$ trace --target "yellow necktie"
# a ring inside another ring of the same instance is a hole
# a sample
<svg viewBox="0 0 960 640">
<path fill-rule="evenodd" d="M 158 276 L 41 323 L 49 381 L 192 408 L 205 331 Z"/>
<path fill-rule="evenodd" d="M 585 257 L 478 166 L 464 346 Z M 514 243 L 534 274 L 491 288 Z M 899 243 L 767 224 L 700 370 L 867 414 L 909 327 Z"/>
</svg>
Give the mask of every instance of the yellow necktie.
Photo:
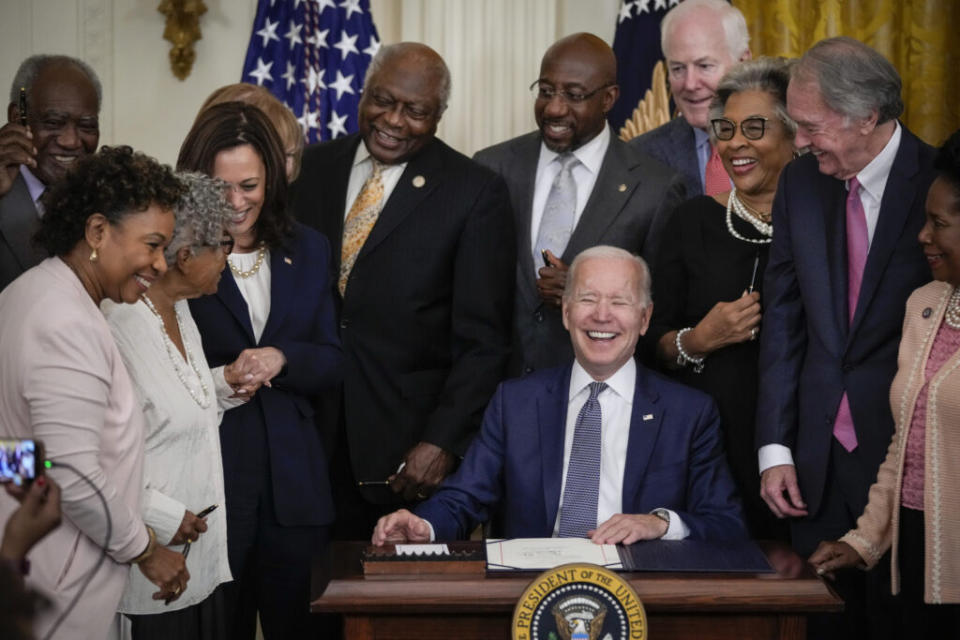
<svg viewBox="0 0 960 640">
<path fill-rule="evenodd" d="M 345 220 L 344 225 L 338 286 L 342 297 L 345 293 L 346 285 L 351 271 L 358 255 L 377 220 L 383 205 L 384 187 L 382 178 L 383 164 L 371 159 L 373 166 L 373 171 L 364 183 Z"/>
</svg>

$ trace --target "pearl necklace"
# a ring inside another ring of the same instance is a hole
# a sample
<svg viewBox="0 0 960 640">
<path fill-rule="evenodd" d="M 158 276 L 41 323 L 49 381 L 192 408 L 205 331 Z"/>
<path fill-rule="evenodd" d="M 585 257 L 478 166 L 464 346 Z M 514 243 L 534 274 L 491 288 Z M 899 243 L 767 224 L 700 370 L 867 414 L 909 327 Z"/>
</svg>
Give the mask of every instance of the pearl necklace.
<svg viewBox="0 0 960 640">
<path fill-rule="evenodd" d="M 228 259 L 229 266 L 233 274 L 243 279 L 249 278 L 255 275 L 260 270 L 266 254 L 266 245 L 261 242 L 257 255 L 256 261 L 252 268 L 246 271 L 242 271 L 238 267 L 234 265 L 233 261 Z"/>
<path fill-rule="evenodd" d="M 944 316 L 944 320 L 948 326 L 956 330 L 960 330 L 960 287 L 956 287 L 953 291 L 949 299 L 947 307 Z"/>
<path fill-rule="evenodd" d="M 743 241 L 755 244 L 768 244 L 772 241 L 773 227 L 772 223 L 765 223 L 749 213 L 744 206 L 736 196 L 736 187 L 731 189 L 726 209 L 726 225 L 729 232 L 733 237 Z M 744 237 L 734 229 L 732 221 L 732 214 L 735 212 L 737 216 L 750 224 L 760 233 L 767 237 L 760 239 L 756 239 Z"/>
<path fill-rule="evenodd" d="M 210 406 L 210 396 L 209 391 L 197 366 L 191 349 L 184 338 L 183 341 L 187 362 L 196 375 L 199 382 L 202 394 L 202 399 L 196 394 L 192 386 L 187 380 L 181 366 L 182 359 L 173 344 L 168 334 L 161 315 L 147 295 L 142 295 L 141 299 L 152 313 L 156 316 L 160 324 L 161 332 L 167 352 L 178 378 L 194 400 L 203 410 Z M 177 323 L 183 337 L 182 328 L 183 324 L 180 311 L 174 306 Z"/>
</svg>

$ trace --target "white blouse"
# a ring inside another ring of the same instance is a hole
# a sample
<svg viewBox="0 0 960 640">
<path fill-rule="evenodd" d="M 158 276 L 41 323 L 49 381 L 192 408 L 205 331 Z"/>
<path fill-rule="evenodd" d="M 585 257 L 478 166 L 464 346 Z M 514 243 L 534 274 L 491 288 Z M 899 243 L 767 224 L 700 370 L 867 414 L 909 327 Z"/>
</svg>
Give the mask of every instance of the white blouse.
<svg viewBox="0 0 960 640">
<path fill-rule="evenodd" d="M 239 290 L 247 304 L 250 315 L 251 323 L 256 342 L 259 343 L 261 337 L 269 315 L 271 303 L 270 292 L 271 281 L 270 262 L 270 251 L 266 250 L 261 266 L 256 273 L 247 278 L 242 278 L 234 274 L 234 278 Z M 258 251 L 246 253 L 231 253 L 227 258 L 234 267 L 241 271 L 248 271 L 254 268 L 258 255 Z"/>
<path fill-rule="evenodd" d="M 184 347 L 190 357 L 187 363 L 163 329 L 161 321 L 143 301 L 129 305 L 104 301 L 101 306 L 131 377 L 146 420 L 142 507 L 144 520 L 156 531 L 158 543 L 167 544 L 178 530 L 187 508 L 195 514 L 215 503 L 220 506 L 207 517 L 208 530 L 193 544 L 186 564 L 191 577 L 183 596 L 168 605 L 151 597 L 158 590 L 135 566 L 131 571 L 118 611 L 131 614 L 157 614 L 192 606 L 206 599 L 220 583 L 232 580 L 227 553 L 225 493 L 219 436 L 220 413 L 213 378 L 204 356 L 199 331 L 190 314 L 187 300 L 180 300 L 176 305 Z"/>
</svg>

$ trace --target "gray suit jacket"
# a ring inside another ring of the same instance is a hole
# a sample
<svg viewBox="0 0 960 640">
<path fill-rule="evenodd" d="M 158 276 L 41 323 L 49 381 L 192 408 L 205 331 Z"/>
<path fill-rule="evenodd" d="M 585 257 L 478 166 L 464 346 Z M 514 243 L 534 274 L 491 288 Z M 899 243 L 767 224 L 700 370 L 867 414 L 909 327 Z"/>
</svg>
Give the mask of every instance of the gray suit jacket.
<svg viewBox="0 0 960 640">
<path fill-rule="evenodd" d="M 32 239 L 40 226 L 40 219 L 23 177 L 18 174 L 10 191 L 0 199 L 0 291 L 26 270 L 34 266 L 47 257 L 45 252 L 33 246 Z"/>
<path fill-rule="evenodd" d="M 703 187 L 698 158 L 696 152 L 696 143 L 694 130 L 681 115 L 652 130 L 629 141 L 630 145 L 652 156 L 680 173 L 684 176 L 688 199 L 703 194 Z"/>
<path fill-rule="evenodd" d="M 593 190 L 561 259 L 568 265 L 582 250 L 601 244 L 618 246 L 641 255 L 652 265 L 660 233 L 669 215 L 685 197 L 683 177 L 613 135 Z M 516 228 L 517 248 L 516 297 L 514 306 L 513 351 L 509 373 L 516 375 L 547 367 L 557 366 L 570 362 L 574 356 L 568 332 L 563 327 L 559 310 L 542 305 L 536 289 L 536 272 L 543 264 L 534 262 L 531 250 L 531 214 L 541 142 L 539 130 L 479 151 L 474 159 L 501 175 L 508 185 Z"/>
</svg>

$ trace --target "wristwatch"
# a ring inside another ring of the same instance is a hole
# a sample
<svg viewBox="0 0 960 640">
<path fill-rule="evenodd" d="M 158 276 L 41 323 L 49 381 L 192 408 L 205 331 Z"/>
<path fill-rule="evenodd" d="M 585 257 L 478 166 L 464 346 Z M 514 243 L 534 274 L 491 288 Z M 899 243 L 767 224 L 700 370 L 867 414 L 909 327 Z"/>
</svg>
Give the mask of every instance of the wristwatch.
<svg viewBox="0 0 960 640">
<path fill-rule="evenodd" d="M 669 530 L 670 522 L 671 522 L 670 513 L 667 509 L 661 508 L 657 508 L 650 512 L 650 514 L 655 516 L 667 523 L 667 530 Z"/>
</svg>

